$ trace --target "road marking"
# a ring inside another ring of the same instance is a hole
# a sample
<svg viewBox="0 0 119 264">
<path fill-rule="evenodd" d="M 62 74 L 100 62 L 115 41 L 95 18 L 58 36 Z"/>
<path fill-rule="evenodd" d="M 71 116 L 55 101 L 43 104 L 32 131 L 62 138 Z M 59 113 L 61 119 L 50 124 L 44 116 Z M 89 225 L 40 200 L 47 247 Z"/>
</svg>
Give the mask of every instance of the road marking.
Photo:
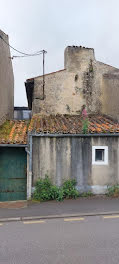
<svg viewBox="0 0 119 264">
<path fill-rule="evenodd" d="M 110 215 L 102 217 L 105 219 L 118 218 L 119 218 L 119 215 Z"/>
<path fill-rule="evenodd" d="M 25 221 L 22 223 L 27 224 L 32 224 L 45 223 L 45 221 L 43 220 L 39 220 L 35 221 L 36 220 L 32 221 Z"/>
<path fill-rule="evenodd" d="M 77 218 L 65 218 L 64 220 L 65 222 L 78 221 L 83 221 L 85 219 L 83 218 L 79 218 L 75 217 Z"/>
</svg>

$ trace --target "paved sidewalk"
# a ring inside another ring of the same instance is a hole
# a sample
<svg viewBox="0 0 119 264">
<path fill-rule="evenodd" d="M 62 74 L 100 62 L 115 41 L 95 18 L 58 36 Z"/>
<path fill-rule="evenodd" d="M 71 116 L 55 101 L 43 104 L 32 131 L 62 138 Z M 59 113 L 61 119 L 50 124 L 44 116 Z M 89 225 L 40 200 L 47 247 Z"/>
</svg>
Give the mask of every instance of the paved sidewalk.
<svg viewBox="0 0 119 264">
<path fill-rule="evenodd" d="M 0 211 L 0 219 L 6 218 L 27 217 L 32 217 L 39 216 L 37 217 L 47 216 L 51 216 L 55 215 L 59 216 L 66 215 L 70 216 L 71 215 L 83 215 L 106 213 L 119 213 L 119 198 L 115 198 L 97 197 L 94 197 L 90 198 L 81 198 L 74 200 L 66 200 L 62 202 L 58 202 L 54 201 L 38 203 L 32 203 L 30 202 L 27 208 L 17 209 L 11 209 L 1 208 Z"/>
</svg>

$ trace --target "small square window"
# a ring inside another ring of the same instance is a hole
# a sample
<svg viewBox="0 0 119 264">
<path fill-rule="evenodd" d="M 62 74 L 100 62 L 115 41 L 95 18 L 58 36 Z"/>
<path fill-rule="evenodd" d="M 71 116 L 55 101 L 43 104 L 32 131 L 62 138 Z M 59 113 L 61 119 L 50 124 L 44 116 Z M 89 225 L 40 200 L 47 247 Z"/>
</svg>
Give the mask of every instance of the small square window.
<svg viewBox="0 0 119 264">
<path fill-rule="evenodd" d="M 95 149 L 95 160 L 98 161 L 104 161 L 104 149 Z"/>
<path fill-rule="evenodd" d="M 106 146 L 93 146 L 92 149 L 92 164 L 99 165 L 107 165 L 108 163 L 108 147 Z"/>
</svg>

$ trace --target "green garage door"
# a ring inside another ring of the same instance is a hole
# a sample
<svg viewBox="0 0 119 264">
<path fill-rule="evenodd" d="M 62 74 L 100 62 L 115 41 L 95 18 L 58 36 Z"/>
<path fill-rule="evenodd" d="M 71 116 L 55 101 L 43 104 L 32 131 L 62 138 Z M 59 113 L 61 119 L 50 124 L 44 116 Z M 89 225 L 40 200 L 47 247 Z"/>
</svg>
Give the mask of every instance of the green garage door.
<svg viewBox="0 0 119 264">
<path fill-rule="evenodd" d="M 26 189 L 27 184 L 26 167 L 27 162 L 26 159 L 26 155 L 25 148 L 19 147 L 1 147 L 0 150 L 0 201 L 6 201 L 25 200 L 26 198 Z"/>
</svg>

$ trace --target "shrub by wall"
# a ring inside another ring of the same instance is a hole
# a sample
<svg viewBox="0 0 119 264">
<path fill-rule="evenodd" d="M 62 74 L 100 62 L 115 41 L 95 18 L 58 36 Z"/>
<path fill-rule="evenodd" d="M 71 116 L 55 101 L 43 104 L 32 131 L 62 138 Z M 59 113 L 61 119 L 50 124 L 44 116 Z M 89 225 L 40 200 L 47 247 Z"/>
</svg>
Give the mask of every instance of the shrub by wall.
<svg viewBox="0 0 119 264">
<path fill-rule="evenodd" d="M 44 179 L 38 179 L 37 183 L 36 181 L 35 190 L 33 195 L 33 199 L 36 200 L 41 201 L 56 200 L 61 201 L 66 198 L 71 198 L 75 199 L 79 196 L 79 192 L 76 189 L 76 183 L 75 179 L 65 181 L 61 187 L 56 187 L 58 186 L 53 185 L 49 177 L 46 175 Z"/>
</svg>

